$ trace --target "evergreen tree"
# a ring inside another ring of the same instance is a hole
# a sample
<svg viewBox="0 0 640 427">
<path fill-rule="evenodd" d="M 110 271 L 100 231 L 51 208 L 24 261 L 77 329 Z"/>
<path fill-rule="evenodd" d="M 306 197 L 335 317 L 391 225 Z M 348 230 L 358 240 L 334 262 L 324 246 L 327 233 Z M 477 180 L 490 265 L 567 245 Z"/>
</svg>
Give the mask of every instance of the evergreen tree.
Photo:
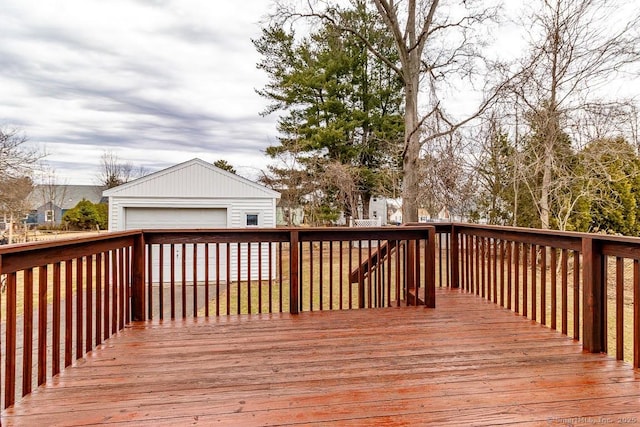
<svg viewBox="0 0 640 427">
<path fill-rule="evenodd" d="M 279 143 L 265 150 L 270 157 L 293 156 L 298 169 L 281 169 L 269 179 L 287 179 L 283 174 L 299 175 L 302 169 L 316 182 L 308 190 L 322 189 L 322 197 L 326 205 L 354 214 L 353 207 L 338 196 L 340 184 L 335 176 L 327 176 L 328 165 L 337 163 L 345 166 L 356 193 L 348 199 L 360 198 L 367 213 L 370 198 L 383 191 L 390 181 L 385 179 L 385 171 L 391 170 L 397 163 L 403 134 L 402 101 L 402 86 L 396 76 L 367 50 L 367 42 L 392 52 L 392 43 L 373 14 L 366 12 L 365 6 L 340 13 L 339 18 L 350 25 L 359 28 L 359 34 L 366 35 L 366 41 L 340 30 L 337 25 L 325 21 L 320 29 L 299 41 L 294 34 L 276 26 L 264 29 L 261 38 L 253 42 L 264 58 L 257 66 L 269 75 L 269 83 L 258 93 L 271 101 L 271 106 L 263 113 L 284 112 L 278 121 Z"/>
<path fill-rule="evenodd" d="M 640 235 L 640 219 L 638 209 L 640 205 L 640 161 L 633 146 L 620 137 L 615 139 L 602 139 L 591 142 L 580 154 L 583 166 L 582 171 L 581 184 L 583 188 L 589 188 L 590 192 L 584 199 L 572 217 L 573 223 L 576 230 L 589 232 L 602 232 L 635 236 Z"/>
<path fill-rule="evenodd" d="M 73 208 L 66 211 L 62 218 L 63 221 L 69 225 L 72 229 L 81 230 L 89 230 L 98 228 L 105 229 L 108 227 L 107 221 L 108 217 L 106 205 L 101 206 L 94 204 L 90 201 L 83 199 Z"/>
</svg>

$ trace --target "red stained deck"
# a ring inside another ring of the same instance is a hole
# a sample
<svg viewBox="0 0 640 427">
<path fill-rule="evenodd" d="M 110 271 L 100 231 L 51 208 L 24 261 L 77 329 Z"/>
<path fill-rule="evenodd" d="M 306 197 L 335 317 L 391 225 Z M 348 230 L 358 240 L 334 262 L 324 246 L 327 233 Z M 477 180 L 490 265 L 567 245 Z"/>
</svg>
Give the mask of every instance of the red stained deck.
<svg viewBox="0 0 640 427">
<path fill-rule="evenodd" d="M 537 425 L 621 424 L 640 423 L 640 372 L 606 355 L 584 353 L 580 343 L 476 297 L 449 290 L 438 291 L 436 310 L 421 307 L 245 316 L 134 324 L 91 353 L 81 362 L 2 413 L 2 425 L 178 425 L 440 425 L 491 425 L 502 424 Z"/>
</svg>

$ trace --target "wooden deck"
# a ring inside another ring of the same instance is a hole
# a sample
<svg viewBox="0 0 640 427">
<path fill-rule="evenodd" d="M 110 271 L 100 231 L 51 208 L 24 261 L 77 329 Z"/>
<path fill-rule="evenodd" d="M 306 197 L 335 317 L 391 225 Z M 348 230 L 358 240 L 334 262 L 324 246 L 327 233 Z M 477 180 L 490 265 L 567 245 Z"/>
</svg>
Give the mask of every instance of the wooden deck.
<svg viewBox="0 0 640 427">
<path fill-rule="evenodd" d="M 266 315 L 135 324 L 89 354 L 86 359 L 2 413 L 2 425 L 84 425 L 107 424 L 139 426 L 212 425 L 481 425 L 515 424 L 524 425 L 640 424 L 640 372 L 605 355 L 582 353 L 581 344 L 474 296 L 440 289 L 435 310 L 421 307 Z"/>
</svg>

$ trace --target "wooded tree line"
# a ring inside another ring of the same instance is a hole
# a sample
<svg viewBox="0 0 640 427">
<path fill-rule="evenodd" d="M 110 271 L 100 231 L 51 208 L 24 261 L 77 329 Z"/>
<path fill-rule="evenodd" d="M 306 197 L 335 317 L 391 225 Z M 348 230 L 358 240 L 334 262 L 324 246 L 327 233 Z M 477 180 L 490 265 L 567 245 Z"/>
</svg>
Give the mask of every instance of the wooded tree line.
<svg viewBox="0 0 640 427">
<path fill-rule="evenodd" d="M 365 207 L 371 195 L 402 196 L 404 222 L 417 221 L 417 208 L 426 208 L 433 216 L 444 207 L 457 216 L 490 223 L 587 231 L 603 231 L 637 235 L 640 231 L 636 218 L 640 207 L 638 173 L 638 116 L 636 100 L 606 92 L 603 88 L 620 78 L 638 75 L 640 54 L 639 11 L 631 2 L 594 0 L 538 0 L 518 12 L 518 25 L 527 42 L 516 57 L 508 58 L 487 41 L 510 36 L 499 32 L 504 21 L 500 9 L 486 1 L 390 0 L 311 1 L 304 5 L 282 0 L 255 44 L 263 59 L 257 66 L 266 72 L 270 82 L 257 92 L 272 102 L 264 114 L 278 114 L 279 141 L 266 151 L 275 160 L 262 180 L 282 193 L 284 206 L 306 205 L 319 218 L 332 218 L 339 210 L 353 215 L 359 202 Z M 462 93 L 470 93 L 462 108 L 448 101 Z"/>
</svg>

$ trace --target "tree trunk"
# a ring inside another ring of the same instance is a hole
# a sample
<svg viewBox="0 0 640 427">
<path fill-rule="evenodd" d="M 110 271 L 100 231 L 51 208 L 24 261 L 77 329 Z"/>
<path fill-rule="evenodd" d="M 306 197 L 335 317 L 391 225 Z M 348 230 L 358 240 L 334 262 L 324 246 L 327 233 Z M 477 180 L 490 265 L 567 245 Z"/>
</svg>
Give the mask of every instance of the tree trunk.
<svg viewBox="0 0 640 427">
<path fill-rule="evenodd" d="M 366 192 L 361 192 L 360 195 L 362 202 L 363 215 L 363 219 L 370 219 L 370 203 L 371 195 L 370 193 L 365 191 Z"/>
<path fill-rule="evenodd" d="M 13 213 L 11 213 L 8 225 L 9 232 L 8 233 L 8 244 L 12 244 L 14 236 L 13 235 L 13 221 L 14 223 Z"/>
<path fill-rule="evenodd" d="M 541 229 L 550 229 L 550 211 L 549 204 L 551 181 L 553 148 L 550 141 L 546 141 L 544 162 L 543 169 L 543 174 L 541 186 L 541 196 L 539 201 L 540 211 Z"/>
<path fill-rule="evenodd" d="M 418 222 L 418 210 L 419 204 L 417 199 L 419 192 L 419 170 L 420 136 L 418 113 L 418 74 L 415 72 L 415 78 L 411 77 L 405 80 L 405 148 L 403 156 L 403 181 L 402 190 L 403 206 L 402 211 L 404 223 Z"/>
</svg>

